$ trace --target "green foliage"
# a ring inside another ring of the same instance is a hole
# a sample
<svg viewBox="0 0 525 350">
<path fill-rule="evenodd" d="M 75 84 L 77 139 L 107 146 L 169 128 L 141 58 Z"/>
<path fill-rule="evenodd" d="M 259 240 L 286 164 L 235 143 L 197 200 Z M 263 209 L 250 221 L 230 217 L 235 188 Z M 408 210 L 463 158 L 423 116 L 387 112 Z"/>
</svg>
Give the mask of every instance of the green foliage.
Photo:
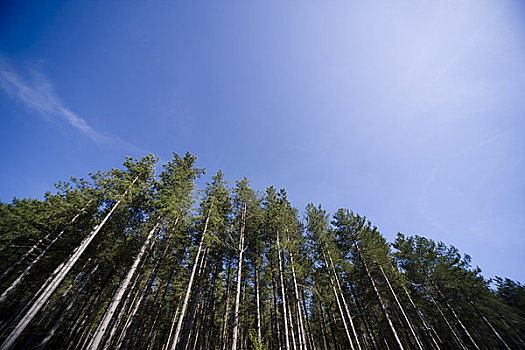
<svg viewBox="0 0 525 350">
<path fill-rule="evenodd" d="M 0 293 L 7 293 L 0 303 L 0 344 L 14 330 L 56 269 L 69 260 L 92 232 L 100 230 L 17 341 L 14 348 L 83 348 L 97 328 L 107 308 L 134 263 L 139 264 L 105 334 L 107 348 L 164 348 L 171 345 L 174 327 L 178 321 L 192 269 L 196 269 L 178 349 L 183 343 L 194 349 L 221 349 L 231 348 L 237 265 L 240 250 L 244 251 L 241 284 L 238 349 L 275 349 L 285 347 L 285 325 L 295 333 L 289 339 L 298 349 L 302 331 L 308 349 L 347 349 L 354 331 L 362 348 L 395 348 L 393 328 L 405 348 L 415 348 L 414 332 L 425 348 L 473 348 L 470 338 L 488 348 L 525 348 L 525 287 L 519 282 L 497 277 L 494 290 L 478 268 L 472 268 L 470 256 L 461 254 L 455 247 L 423 237 L 399 235 L 390 245 L 366 217 L 341 208 L 332 216 L 319 206 L 308 204 L 303 219 L 289 201 L 285 190 L 268 187 L 263 194 L 256 192 L 245 177 L 230 188 L 223 172 L 219 170 L 199 193 L 194 182 L 205 172 L 196 165 L 198 159 L 188 151 L 183 157 L 176 154 L 156 173 L 157 159 L 151 154 L 140 159 L 126 158 L 122 168 L 91 174 L 88 180 L 74 178 L 56 184 L 56 191 L 46 193 L 42 199 L 15 199 L 10 203 L 0 203 Z M 157 222 L 161 223 L 140 261 L 136 258 L 148 234 Z M 194 261 L 202 237 L 204 246 L 199 261 Z M 288 319 L 283 319 L 285 300 Z M 351 319 L 354 329 L 345 330 Z M 244 226 L 244 245 L 240 241 Z"/>
<path fill-rule="evenodd" d="M 253 350 L 266 350 L 266 348 L 263 343 L 262 343 L 258 341 L 257 332 L 255 329 L 249 329 L 249 336 L 251 344 Z"/>
</svg>

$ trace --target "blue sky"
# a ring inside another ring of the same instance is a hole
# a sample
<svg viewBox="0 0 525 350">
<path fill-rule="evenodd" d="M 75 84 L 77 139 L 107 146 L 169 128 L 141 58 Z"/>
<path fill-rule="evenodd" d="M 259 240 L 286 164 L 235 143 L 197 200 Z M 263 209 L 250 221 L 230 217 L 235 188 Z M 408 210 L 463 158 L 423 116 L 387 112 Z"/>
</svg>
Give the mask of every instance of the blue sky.
<svg viewBox="0 0 525 350">
<path fill-rule="evenodd" d="M 462 1 L 272 2 L 210 2 L 4 1 L 0 7 L 0 143 L 3 165 L 0 175 L 0 200 L 9 201 L 14 197 L 39 197 L 57 181 L 121 165 L 125 155 L 138 157 L 150 152 L 168 161 L 172 151 L 195 153 L 210 175 L 222 168 L 232 182 L 246 175 L 255 189 L 263 190 L 268 186 L 285 187 L 293 204 L 302 210 L 309 202 L 320 203 L 331 212 L 342 206 L 367 216 L 390 241 L 397 232 L 422 235 L 454 245 L 471 256 L 487 278 L 497 275 L 525 281 L 525 180 L 525 144 L 523 134 L 525 130 L 525 8 L 520 1 Z"/>
</svg>

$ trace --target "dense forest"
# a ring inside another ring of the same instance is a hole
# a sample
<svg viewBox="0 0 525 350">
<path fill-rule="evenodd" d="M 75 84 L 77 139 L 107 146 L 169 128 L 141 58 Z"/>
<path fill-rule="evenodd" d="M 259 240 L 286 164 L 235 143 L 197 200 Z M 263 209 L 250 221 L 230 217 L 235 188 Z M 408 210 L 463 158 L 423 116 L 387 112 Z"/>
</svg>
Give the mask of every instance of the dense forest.
<svg viewBox="0 0 525 350">
<path fill-rule="evenodd" d="M 205 171 L 196 166 L 196 157 L 187 152 L 183 157 L 176 155 L 161 168 L 152 154 L 141 159 L 127 158 L 122 168 L 90 174 L 89 180 L 73 178 L 67 182 L 58 182 L 55 193 L 47 192 L 43 199 L 15 199 L 10 203 L 0 203 L 0 349 L 224 349 L 283 349 L 290 350 L 367 349 L 525 349 L 525 286 L 503 277 L 488 281 L 472 266 L 468 255 L 461 255 L 456 248 L 419 236 L 398 235 L 390 244 L 367 218 L 343 208 L 330 215 L 319 205 L 309 204 L 302 214 L 289 202 L 285 191 L 270 187 L 261 193 L 251 189 L 246 178 L 229 185 L 220 170 L 201 190 L 194 183 Z"/>
</svg>

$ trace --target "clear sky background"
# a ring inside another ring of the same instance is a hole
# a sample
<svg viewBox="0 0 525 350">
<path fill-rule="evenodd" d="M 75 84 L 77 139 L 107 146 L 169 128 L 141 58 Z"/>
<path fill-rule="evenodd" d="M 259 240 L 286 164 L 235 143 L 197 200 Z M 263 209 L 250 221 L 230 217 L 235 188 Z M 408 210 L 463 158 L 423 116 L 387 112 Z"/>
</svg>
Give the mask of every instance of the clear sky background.
<svg viewBox="0 0 525 350">
<path fill-rule="evenodd" d="M 368 217 L 391 242 L 398 232 L 421 235 L 453 245 L 471 255 L 486 277 L 497 275 L 525 281 L 525 7 L 520 0 L 408 1 L 233 1 L 115 1 L 1 1 L 0 10 L 0 140 L 2 167 L 0 174 L 0 200 L 11 201 L 13 197 L 41 197 L 56 181 L 121 166 L 126 155 L 138 157 L 152 152 L 166 162 L 174 151 L 195 153 L 208 172 L 205 179 L 221 168 L 232 182 L 246 176 L 258 191 L 272 185 L 286 188 L 292 204 L 302 210 L 308 202 L 321 203 L 330 213 L 343 206 Z"/>
</svg>

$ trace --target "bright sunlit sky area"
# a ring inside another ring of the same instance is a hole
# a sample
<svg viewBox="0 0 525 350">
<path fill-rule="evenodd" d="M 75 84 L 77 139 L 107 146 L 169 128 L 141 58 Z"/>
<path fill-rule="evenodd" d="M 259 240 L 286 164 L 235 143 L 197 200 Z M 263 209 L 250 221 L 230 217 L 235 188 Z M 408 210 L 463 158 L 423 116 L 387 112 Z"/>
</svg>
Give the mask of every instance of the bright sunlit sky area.
<svg viewBox="0 0 525 350">
<path fill-rule="evenodd" d="M 120 167 L 126 155 L 137 157 L 152 153 L 166 163 L 174 150 L 181 155 L 188 150 L 198 156 L 198 165 L 207 169 L 204 181 L 221 168 L 232 184 L 246 175 L 254 188 L 263 192 L 268 185 L 286 189 L 291 203 L 302 211 L 308 203 L 322 204 L 330 213 L 343 206 L 368 217 L 391 242 L 398 232 L 421 235 L 456 246 L 463 253 L 469 253 L 485 277 L 501 276 L 525 282 L 525 94 L 525 6 L 522 1 L 493 0 L 408 1 L 190 1 L 69 1 L 3 1 L 0 7 L 0 145 L 1 149 L 0 200 L 7 203 L 15 197 L 41 197 L 55 182 L 73 177 L 87 177 L 89 172 Z"/>
</svg>

